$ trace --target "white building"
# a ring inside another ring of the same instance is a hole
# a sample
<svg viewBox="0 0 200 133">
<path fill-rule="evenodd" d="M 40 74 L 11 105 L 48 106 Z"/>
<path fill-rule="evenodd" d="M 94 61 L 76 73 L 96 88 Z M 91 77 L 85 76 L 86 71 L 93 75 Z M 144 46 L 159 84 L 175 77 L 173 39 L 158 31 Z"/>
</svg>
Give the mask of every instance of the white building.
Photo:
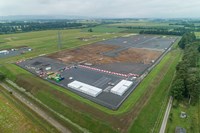
<svg viewBox="0 0 200 133">
<path fill-rule="evenodd" d="M 69 82 L 68 87 L 69 87 L 73 89 L 81 92 L 94 97 L 98 96 L 102 91 L 102 89 L 89 85 L 78 81 L 74 81 L 70 83 Z"/>
<path fill-rule="evenodd" d="M 111 89 L 111 93 L 117 94 L 117 95 L 121 96 L 130 88 L 133 83 L 133 82 L 126 80 L 121 80 L 120 82 Z"/>
<path fill-rule="evenodd" d="M 2 50 L 1 52 L 0 50 L 0 54 L 9 54 L 9 51 L 7 50 Z"/>
</svg>

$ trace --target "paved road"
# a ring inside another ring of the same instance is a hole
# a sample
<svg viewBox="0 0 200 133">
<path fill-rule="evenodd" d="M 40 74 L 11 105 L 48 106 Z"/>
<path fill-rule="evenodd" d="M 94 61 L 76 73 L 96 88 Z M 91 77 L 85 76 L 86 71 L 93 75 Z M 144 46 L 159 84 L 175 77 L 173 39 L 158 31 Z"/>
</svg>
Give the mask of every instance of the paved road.
<svg viewBox="0 0 200 133">
<path fill-rule="evenodd" d="M 166 111 L 164 117 L 160 130 L 160 132 L 158 133 L 165 133 L 165 129 L 166 129 L 167 122 L 170 112 L 172 105 L 173 99 L 174 98 L 170 97 Z"/>
<path fill-rule="evenodd" d="M 44 119 L 52 125 L 62 133 L 71 133 L 71 131 L 62 125 L 56 120 L 47 114 L 40 108 L 39 107 L 28 100 L 22 97 L 22 95 L 21 95 L 9 87 L 5 84 L 4 83 L 0 83 L 0 85 L 4 88 L 9 91 L 12 91 L 12 95 L 17 98 L 17 99 L 23 103 L 35 112 Z"/>
</svg>

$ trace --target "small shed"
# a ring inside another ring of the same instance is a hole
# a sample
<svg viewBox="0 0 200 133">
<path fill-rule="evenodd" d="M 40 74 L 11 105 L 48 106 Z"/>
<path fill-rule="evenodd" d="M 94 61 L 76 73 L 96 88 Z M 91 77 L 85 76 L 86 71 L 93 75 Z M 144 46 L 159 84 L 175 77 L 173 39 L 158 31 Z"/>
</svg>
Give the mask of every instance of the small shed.
<svg viewBox="0 0 200 133">
<path fill-rule="evenodd" d="M 186 112 L 181 112 L 180 117 L 181 118 L 186 118 L 187 116 Z"/>
<path fill-rule="evenodd" d="M 186 129 L 181 127 L 176 127 L 175 132 L 176 133 L 186 133 Z"/>
</svg>

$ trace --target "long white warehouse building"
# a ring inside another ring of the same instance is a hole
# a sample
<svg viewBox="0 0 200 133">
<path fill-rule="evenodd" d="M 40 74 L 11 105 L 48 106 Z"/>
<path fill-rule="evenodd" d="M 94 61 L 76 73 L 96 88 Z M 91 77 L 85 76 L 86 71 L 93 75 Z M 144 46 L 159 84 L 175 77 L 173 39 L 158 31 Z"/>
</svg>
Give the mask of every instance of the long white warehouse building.
<svg viewBox="0 0 200 133">
<path fill-rule="evenodd" d="M 122 96 L 131 86 L 133 83 L 133 82 L 126 80 L 121 80 L 118 84 L 114 86 L 111 90 L 112 93 Z"/>
<path fill-rule="evenodd" d="M 9 51 L 7 50 L 2 50 L 1 52 L 0 50 L 0 54 L 9 54 Z"/>
<path fill-rule="evenodd" d="M 74 81 L 70 83 L 69 82 L 68 87 L 69 87 L 73 89 L 81 92 L 94 97 L 98 96 L 102 91 L 102 89 L 89 85 L 78 81 Z"/>
</svg>

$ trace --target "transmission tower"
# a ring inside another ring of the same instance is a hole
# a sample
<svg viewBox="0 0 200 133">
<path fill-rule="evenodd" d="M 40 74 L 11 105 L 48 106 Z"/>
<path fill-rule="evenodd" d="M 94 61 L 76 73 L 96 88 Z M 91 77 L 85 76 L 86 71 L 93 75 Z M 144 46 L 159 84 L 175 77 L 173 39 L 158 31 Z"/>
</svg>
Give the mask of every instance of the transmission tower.
<svg viewBox="0 0 200 133">
<path fill-rule="evenodd" d="M 60 31 L 58 31 L 58 49 L 61 50 L 62 46 L 62 40 Z"/>
</svg>

